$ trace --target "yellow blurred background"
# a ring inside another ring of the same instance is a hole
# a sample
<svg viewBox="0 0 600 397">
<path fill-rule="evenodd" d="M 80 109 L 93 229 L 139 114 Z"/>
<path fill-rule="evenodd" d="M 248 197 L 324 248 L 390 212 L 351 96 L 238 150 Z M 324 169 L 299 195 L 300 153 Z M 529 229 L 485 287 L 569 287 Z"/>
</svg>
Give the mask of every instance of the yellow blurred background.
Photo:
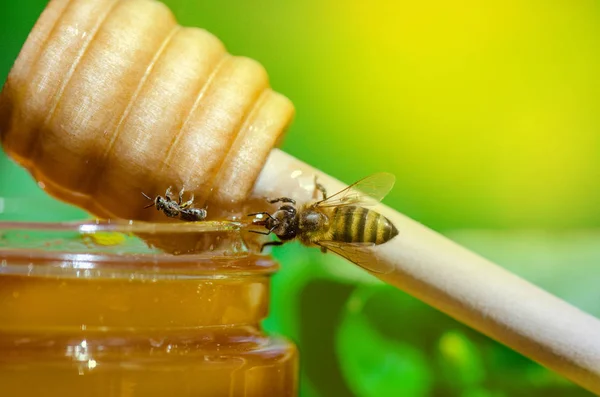
<svg viewBox="0 0 600 397">
<path fill-rule="evenodd" d="M 204 26 L 223 39 L 231 51 L 256 58 L 266 65 L 275 88 L 292 98 L 297 108 L 297 118 L 289 133 L 283 149 L 349 182 L 372 172 L 384 170 L 395 172 L 399 181 L 387 202 L 435 228 L 478 227 L 546 227 L 559 228 L 599 226 L 600 222 L 600 130 L 600 86 L 597 74 L 600 69 L 600 5 L 593 1 L 429 1 L 417 2 L 407 1 L 201 2 L 170 0 L 171 5 L 183 23 Z"/>
</svg>

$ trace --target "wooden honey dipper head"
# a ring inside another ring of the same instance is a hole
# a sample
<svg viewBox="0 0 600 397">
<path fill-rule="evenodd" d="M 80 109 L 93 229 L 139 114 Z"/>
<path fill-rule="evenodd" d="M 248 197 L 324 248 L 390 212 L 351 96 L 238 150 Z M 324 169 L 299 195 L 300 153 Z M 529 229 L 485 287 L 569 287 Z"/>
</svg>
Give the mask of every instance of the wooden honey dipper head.
<svg viewBox="0 0 600 397">
<path fill-rule="evenodd" d="M 153 196 L 163 194 L 169 185 L 195 195 L 198 207 L 207 203 L 214 213 L 236 209 L 247 198 L 270 152 L 293 117 L 293 107 L 288 99 L 270 89 L 267 75 L 262 66 L 250 59 L 229 55 L 218 39 L 204 30 L 179 26 L 168 8 L 160 2 L 149 0 L 103 0 L 87 1 L 52 0 L 33 29 L 11 71 L 0 96 L 0 136 L 4 150 L 18 162 L 27 168 L 47 192 L 62 200 L 80 206 L 97 216 L 147 220 L 164 220 L 164 216 L 156 211 L 142 210 L 147 203 L 141 192 Z"/>
</svg>

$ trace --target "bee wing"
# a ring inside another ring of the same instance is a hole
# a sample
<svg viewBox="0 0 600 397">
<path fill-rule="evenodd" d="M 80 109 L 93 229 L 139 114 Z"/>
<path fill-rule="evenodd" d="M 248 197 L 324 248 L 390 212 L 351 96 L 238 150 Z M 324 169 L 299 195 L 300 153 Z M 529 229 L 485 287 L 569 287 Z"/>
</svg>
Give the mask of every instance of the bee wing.
<svg viewBox="0 0 600 397">
<path fill-rule="evenodd" d="M 370 249 L 376 244 L 372 243 L 347 243 L 332 241 L 320 241 L 316 244 L 337 254 L 371 272 L 382 274 L 389 274 L 393 269 L 393 265 L 382 262 L 372 255 Z"/>
<path fill-rule="evenodd" d="M 315 207 L 330 207 L 352 205 L 357 205 L 366 206 L 373 205 L 381 201 L 389 192 L 392 188 L 395 182 L 395 176 L 390 173 L 376 173 L 360 180 L 340 191 L 325 199 L 315 203 Z"/>
</svg>

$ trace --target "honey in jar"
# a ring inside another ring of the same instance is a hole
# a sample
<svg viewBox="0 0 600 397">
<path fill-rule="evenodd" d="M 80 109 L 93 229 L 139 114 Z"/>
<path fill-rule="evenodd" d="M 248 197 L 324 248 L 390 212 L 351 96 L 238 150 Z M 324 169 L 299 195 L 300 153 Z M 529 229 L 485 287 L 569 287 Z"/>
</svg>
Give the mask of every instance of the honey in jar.
<svg viewBox="0 0 600 397">
<path fill-rule="evenodd" d="M 188 255 L 170 255 L 148 247 L 143 240 L 123 232 L 123 225 L 73 223 L 69 224 L 0 223 L 0 395 L 14 397 L 95 396 L 99 397 L 206 396 L 295 396 L 297 386 L 297 351 L 293 344 L 283 339 L 268 336 L 261 329 L 260 323 L 267 315 L 269 303 L 269 279 L 278 266 L 269 257 L 251 255 L 236 238 L 219 238 L 207 250 Z"/>
</svg>

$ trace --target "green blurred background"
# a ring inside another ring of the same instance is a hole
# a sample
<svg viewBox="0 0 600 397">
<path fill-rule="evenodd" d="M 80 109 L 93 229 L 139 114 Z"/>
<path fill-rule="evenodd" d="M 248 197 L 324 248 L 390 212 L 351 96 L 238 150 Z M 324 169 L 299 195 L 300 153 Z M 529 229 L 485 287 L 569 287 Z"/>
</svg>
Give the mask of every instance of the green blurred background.
<svg viewBox="0 0 600 397">
<path fill-rule="evenodd" d="M 298 111 L 282 149 L 349 183 L 378 170 L 396 173 L 397 185 L 385 202 L 593 314 L 600 317 L 600 135 L 600 3 L 593 1 L 412 1 L 300 1 L 166 0 L 182 24 L 204 27 L 218 36 L 232 53 L 256 58 L 267 67 L 273 87 L 291 98 Z M 274 280 L 272 313 L 265 325 L 271 332 L 286 335 L 300 346 L 302 363 L 301 396 L 450 396 L 473 397 L 528 396 L 588 396 L 582 389 L 406 295 L 379 282 L 340 259 L 292 244 L 275 252 L 284 267 Z M 4 79 L 46 1 L 25 0 L 0 3 L 0 79 Z M 86 214 L 48 199 L 23 170 L 0 155 L 0 197 L 30 197 L 48 204 L 33 214 L 37 219 L 77 219 Z M 0 214 L 1 219 L 11 218 L 11 213 Z"/>
</svg>

